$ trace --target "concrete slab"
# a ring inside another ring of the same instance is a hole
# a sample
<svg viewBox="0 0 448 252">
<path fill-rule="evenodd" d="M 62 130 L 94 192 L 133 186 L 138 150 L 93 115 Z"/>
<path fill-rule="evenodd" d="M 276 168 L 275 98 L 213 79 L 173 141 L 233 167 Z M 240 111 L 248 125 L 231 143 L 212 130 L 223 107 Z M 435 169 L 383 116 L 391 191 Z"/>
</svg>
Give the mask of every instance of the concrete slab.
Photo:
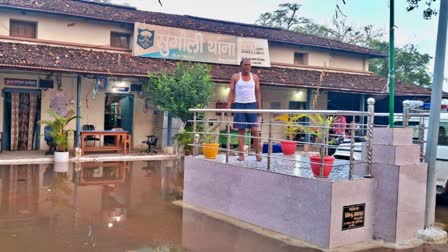
<svg viewBox="0 0 448 252">
<path fill-rule="evenodd" d="M 447 239 L 447 232 L 443 230 L 436 227 L 430 227 L 430 228 L 419 230 L 418 229 L 416 237 L 426 242 L 433 242 L 442 241 Z"/>
<path fill-rule="evenodd" d="M 359 178 L 352 180 L 338 180 L 303 177 L 301 171 L 296 175 L 280 173 L 254 168 L 250 168 L 190 157 L 185 157 L 184 184 L 184 202 L 244 221 L 312 243 L 325 248 L 331 248 L 358 242 L 371 240 L 373 229 L 373 203 L 374 180 L 370 179 Z M 354 230 L 342 231 L 343 213 L 343 206 L 366 203 L 365 225 Z"/>
<path fill-rule="evenodd" d="M 172 160 L 180 158 L 176 155 L 156 154 L 151 154 L 139 152 L 133 152 L 126 155 L 119 153 L 112 153 L 90 154 L 78 158 L 73 156 L 70 158 L 70 162 L 88 162 L 95 161 L 99 162 L 104 161 L 121 161 L 154 160 Z M 36 151 L 5 151 L 0 154 L 0 165 L 17 164 L 42 163 L 53 163 L 54 159 L 53 155 L 45 155 L 45 151 Z"/>
</svg>

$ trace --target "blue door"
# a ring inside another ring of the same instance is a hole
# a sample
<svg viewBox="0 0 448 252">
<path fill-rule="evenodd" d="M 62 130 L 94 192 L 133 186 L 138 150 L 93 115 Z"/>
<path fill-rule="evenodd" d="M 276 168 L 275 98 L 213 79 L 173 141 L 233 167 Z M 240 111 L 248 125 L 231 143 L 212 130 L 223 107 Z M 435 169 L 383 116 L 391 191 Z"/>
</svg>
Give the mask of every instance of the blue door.
<svg viewBox="0 0 448 252">
<path fill-rule="evenodd" d="M 131 133 L 132 135 L 133 123 L 133 116 L 134 98 L 132 94 L 127 94 L 129 95 L 125 95 L 123 99 L 122 98 L 120 102 L 121 106 L 121 128 Z"/>
</svg>

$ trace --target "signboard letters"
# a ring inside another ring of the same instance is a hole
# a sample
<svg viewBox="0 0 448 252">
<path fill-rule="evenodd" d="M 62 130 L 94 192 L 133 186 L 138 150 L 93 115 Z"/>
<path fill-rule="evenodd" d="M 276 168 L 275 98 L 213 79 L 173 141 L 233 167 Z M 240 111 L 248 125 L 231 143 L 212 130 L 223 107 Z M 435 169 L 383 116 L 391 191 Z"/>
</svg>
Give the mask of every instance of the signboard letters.
<svg viewBox="0 0 448 252">
<path fill-rule="evenodd" d="M 135 24 L 133 55 L 143 57 L 193 61 L 211 63 L 239 65 L 241 58 L 250 58 L 253 66 L 270 67 L 270 60 L 267 40 L 263 39 L 252 38 L 232 36 L 198 31 L 160 26 L 140 23 Z"/>
<path fill-rule="evenodd" d="M 365 217 L 365 203 L 361 204 L 360 204 L 345 206 L 343 208 L 342 229 L 342 231 L 357 228 L 364 227 Z"/>
</svg>

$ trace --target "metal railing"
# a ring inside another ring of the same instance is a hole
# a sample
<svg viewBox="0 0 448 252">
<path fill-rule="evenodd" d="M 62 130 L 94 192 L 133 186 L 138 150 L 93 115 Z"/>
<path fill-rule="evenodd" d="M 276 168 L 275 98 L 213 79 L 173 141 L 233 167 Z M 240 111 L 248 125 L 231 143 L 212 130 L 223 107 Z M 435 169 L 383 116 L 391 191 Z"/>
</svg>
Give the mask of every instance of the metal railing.
<svg viewBox="0 0 448 252">
<path fill-rule="evenodd" d="M 249 136 L 251 140 L 256 139 L 264 145 L 267 145 L 267 152 L 263 153 L 257 153 L 267 160 L 267 170 L 273 171 L 274 160 L 289 160 L 297 163 L 296 156 L 287 156 L 273 153 L 273 147 L 276 142 L 286 141 L 283 132 L 289 128 L 294 127 L 300 127 L 301 139 L 288 139 L 295 143 L 297 150 L 296 154 L 307 154 L 305 148 L 309 146 L 312 149 L 310 153 L 318 153 L 322 157 L 331 149 L 337 147 L 332 144 L 333 140 L 342 137 L 346 139 L 344 143 L 345 147 L 349 146 L 348 163 L 340 164 L 334 164 L 334 167 L 339 166 L 348 166 L 348 179 L 352 179 L 355 165 L 361 163 L 365 163 L 366 169 L 366 173 L 364 177 L 372 178 L 372 144 L 374 121 L 374 106 L 375 100 L 372 98 L 368 98 L 368 111 L 364 112 L 356 111 L 324 110 L 272 110 L 268 109 L 256 110 L 226 109 L 189 109 L 193 114 L 193 121 L 192 119 L 194 137 L 193 148 L 193 155 L 197 156 L 199 152 L 201 139 L 206 135 L 212 135 L 216 138 L 225 139 L 225 144 L 217 149 L 225 154 L 225 163 L 231 162 L 231 154 L 245 154 L 245 151 L 231 149 L 231 129 L 233 124 L 243 122 L 234 122 L 232 117 L 227 115 L 234 113 L 255 113 L 262 115 L 263 121 L 256 123 L 263 129 L 261 135 Z M 337 126 L 343 124 L 339 121 L 335 121 L 330 124 L 326 123 L 317 123 L 311 117 L 316 117 L 324 122 L 330 119 L 345 117 L 349 123 L 346 123 L 342 133 L 335 130 Z M 277 120 L 276 115 L 288 115 L 288 118 L 293 118 L 297 115 L 303 115 L 304 120 L 294 121 L 287 123 Z M 365 159 L 355 159 L 355 152 L 359 152 L 362 148 L 366 148 L 366 155 Z M 325 165 L 323 157 L 320 162 L 320 177 L 322 178 Z M 307 169 L 311 162 L 310 161 L 300 160 L 303 164 L 299 166 L 303 169 Z M 366 143 L 354 143 L 357 137 L 361 138 L 365 137 Z M 256 150 L 261 150 L 261 146 L 256 146 Z M 313 134 L 318 131 L 322 134 Z M 217 119 L 215 114 L 220 114 Z M 250 143 L 247 149 L 251 149 Z M 367 121 L 366 124 L 359 123 Z M 224 128 L 226 130 L 217 130 Z"/>
</svg>

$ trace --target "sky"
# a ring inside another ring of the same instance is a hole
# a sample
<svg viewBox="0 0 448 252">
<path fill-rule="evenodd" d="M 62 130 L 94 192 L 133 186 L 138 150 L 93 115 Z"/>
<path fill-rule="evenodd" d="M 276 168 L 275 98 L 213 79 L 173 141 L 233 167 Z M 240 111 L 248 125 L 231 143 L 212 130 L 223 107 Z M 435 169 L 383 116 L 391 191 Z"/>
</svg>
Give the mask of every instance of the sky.
<svg viewBox="0 0 448 252">
<path fill-rule="evenodd" d="M 344 5 L 341 0 L 299 0 L 293 1 L 289 0 L 227 0 L 223 1 L 211 0 L 162 0 L 163 6 L 160 6 L 157 0 L 113 0 L 117 3 L 124 1 L 129 3 L 139 9 L 144 10 L 176 14 L 197 16 L 216 19 L 253 24 L 261 13 L 267 12 L 271 12 L 277 9 L 279 4 L 286 2 L 303 4 L 298 13 L 301 16 L 313 19 L 317 23 L 330 25 L 336 8 L 337 2 L 347 17 L 348 24 L 357 26 L 372 25 L 383 30 L 385 34 L 384 40 L 388 41 L 389 11 L 389 0 L 345 0 L 346 4 Z M 402 46 L 411 43 L 415 44 L 421 53 L 427 53 L 434 58 L 436 44 L 438 16 L 434 17 L 430 20 L 425 20 L 422 15 L 423 5 L 418 9 L 410 12 L 405 11 L 407 4 L 405 0 L 395 0 L 395 24 L 396 28 L 395 32 L 396 46 Z M 433 60 L 428 68 L 431 73 L 433 72 Z M 440 1 L 436 1 L 433 7 L 439 8 Z M 445 63 L 445 73 L 448 73 L 448 67 Z"/>
</svg>

